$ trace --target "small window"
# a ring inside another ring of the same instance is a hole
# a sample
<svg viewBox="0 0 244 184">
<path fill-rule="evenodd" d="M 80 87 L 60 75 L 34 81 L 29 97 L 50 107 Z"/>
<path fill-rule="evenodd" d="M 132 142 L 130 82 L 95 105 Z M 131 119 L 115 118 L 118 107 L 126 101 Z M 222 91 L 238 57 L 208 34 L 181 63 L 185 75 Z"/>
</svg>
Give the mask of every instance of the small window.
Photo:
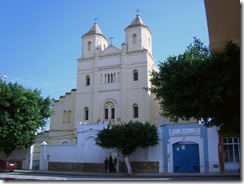
<svg viewBox="0 0 244 184">
<path fill-rule="evenodd" d="M 86 86 L 90 86 L 90 76 L 88 74 L 86 77 Z"/>
<path fill-rule="evenodd" d="M 91 49 L 91 41 L 89 41 L 88 44 L 88 51 L 92 50 Z"/>
<path fill-rule="evenodd" d="M 111 74 L 111 83 L 115 82 L 113 80 L 113 74 Z"/>
<path fill-rule="evenodd" d="M 100 77 L 100 84 L 104 83 L 103 82 L 103 74 L 101 74 Z"/>
<path fill-rule="evenodd" d="M 84 110 L 84 120 L 88 120 L 89 118 L 89 111 L 88 107 L 85 107 Z"/>
<path fill-rule="evenodd" d="M 70 123 L 71 123 L 71 113 L 72 113 L 70 109 L 68 112 L 67 122 Z"/>
<path fill-rule="evenodd" d="M 105 108 L 104 114 L 105 113 L 104 115 L 105 119 L 109 119 L 108 116 L 108 108 Z"/>
<path fill-rule="evenodd" d="M 104 78 L 105 83 L 107 83 L 107 73 L 106 75 L 105 73 Z"/>
<path fill-rule="evenodd" d="M 133 104 L 133 116 L 134 118 L 138 118 L 139 117 L 138 106 L 137 104 Z"/>
<path fill-rule="evenodd" d="M 133 70 L 133 79 L 134 81 L 138 81 L 138 71 L 137 70 Z"/>
<path fill-rule="evenodd" d="M 63 118 L 62 116 L 63 122 L 64 123 L 66 123 L 67 111 L 65 109 L 63 112 Z"/>
<path fill-rule="evenodd" d="M 133 34 L 133 44 L 136 44 L 137 36 L 136 34 Z"/>
<path fill-rule="evenodd" d="M 115 108 L 113 106 L 111 109 L 111 119 L 115 119 Z"/>
<path fill-rule="evenodd" d="M 108 83 L 110 83 L 110 74 L 108 74 Z"/>
</svg>

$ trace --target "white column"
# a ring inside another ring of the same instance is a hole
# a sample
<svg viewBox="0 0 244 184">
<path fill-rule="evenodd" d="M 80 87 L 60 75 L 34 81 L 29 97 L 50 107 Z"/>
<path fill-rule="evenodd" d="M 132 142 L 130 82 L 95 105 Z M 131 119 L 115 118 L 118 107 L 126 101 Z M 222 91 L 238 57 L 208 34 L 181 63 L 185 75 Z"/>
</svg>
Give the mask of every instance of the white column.
<svg viewBox="0 0 244 184">
<path fill-rule="evenodd" d="M 48 170 L 48 162 L 46 152 L 46 146 L 47 144 L 44 140 L 40 145 L 40 159 L 39 170 Z"/>
</svg>

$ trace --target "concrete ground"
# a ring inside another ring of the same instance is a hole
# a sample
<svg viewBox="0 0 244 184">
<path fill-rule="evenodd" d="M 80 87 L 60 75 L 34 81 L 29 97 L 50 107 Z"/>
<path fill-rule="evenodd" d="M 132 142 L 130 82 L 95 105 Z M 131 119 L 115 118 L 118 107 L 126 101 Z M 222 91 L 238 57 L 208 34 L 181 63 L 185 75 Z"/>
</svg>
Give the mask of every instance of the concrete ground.
<svg viewBox="0 0 244 184">
<path fill-rule="evenodd" d="M 113 173 L 89 172 L 80 172 L 62 171 L 49 171 L 31 170 L 15 170 L 21 172 L 43 173 L 66 174 L 75 175 L 94 176 L 99 176 L 120 177 L 126 176 L 127 178 L 128 176 L 135 177 L 144 177 L 142 176 L 149 177 L 191 177 L 205 177 L 203 176 L 212 177 L 228 177 L 239 176 L 242 174 L 237 171 L 216 172 L 202 173 L 134 173 L 130 175 L 126 173 Z"/>
</svg>

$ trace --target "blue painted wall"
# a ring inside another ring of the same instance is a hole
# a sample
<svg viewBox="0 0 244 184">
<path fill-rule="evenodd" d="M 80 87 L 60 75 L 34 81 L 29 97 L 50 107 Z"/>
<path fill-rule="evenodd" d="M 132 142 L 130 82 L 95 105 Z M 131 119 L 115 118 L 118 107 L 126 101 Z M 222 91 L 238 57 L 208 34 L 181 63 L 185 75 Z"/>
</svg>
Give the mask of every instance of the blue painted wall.
<svg viewBox="0 0 244 184">
<path fill-rule="evenodd" d="M 208 145 L 208 141 L 207 128 L 202 124 L 179 124 L 181 125 L 173 124 L 168 125 L 166 121 L 163 121 L 162 126 L 163 132 L 162 136 L 163 135 L 162 139 L 163 141 L 163 158 L 164 172 L 167 173 L 168 173 L 168 146 L 167 142 L 170 137 L 169 134 L 169 129 L 175 129 L 194 128 L 200 128 L 200 136 L 203 140 L 204 156 L 204 158 L 205 172 L 209 172 L 209 166 Z"/>
</svg>

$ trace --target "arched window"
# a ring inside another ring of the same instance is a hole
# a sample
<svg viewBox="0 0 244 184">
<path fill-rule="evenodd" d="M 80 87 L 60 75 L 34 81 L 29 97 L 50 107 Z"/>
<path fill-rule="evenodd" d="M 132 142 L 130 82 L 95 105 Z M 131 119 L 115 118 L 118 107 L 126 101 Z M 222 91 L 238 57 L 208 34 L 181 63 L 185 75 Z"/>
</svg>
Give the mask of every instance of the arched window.
<svg viewBox="0 0 244 184">
<path fill-rule="evenodd" d="M 113 80 L 113 74 L 111 72 L 111 83 L 115 82 Z"/>
<path fill-rule="evenodd" d="M 88 75 L 86 75 L 86 86 L 90 86 L 90 76 Z"/>
<path fill-rule="evenodd" d="M 108 74 L 108 83 L 110 83 L 110 74 Z"/>
<path fill-rule="evenodd" d="M 117 75 L 117 80 L 119 83 L 120 79 L 120 72 L 118 72 Z"/>
<path fill-rule="evenodd" d="M 133 79 L 134 81 L 138 81 L 138 72 L 135 68 L 135 70 L 133 70 Z"/>
<path fill-rule="evenodd" d="M 105 106 L 104 109 L 104 119 L 108 120 L 109 118 L 107 117 L 109 117 L 108 113 L 109 113 L 108 109 L 109 111 L 108 106 Z"/>
<path fill-rule="evenodd" d="M 63 111 L 63 115 L 62 119 L 63 123 L 66 123 L 67 117 L 66 119 L 67 115 L 67 111 L 65 110 Z"/>
<path fill-rule="evenodd" d="M 107 121 L 111 120 L 115 120 L 116 118 L 116 113 L 115 104 L 111 101 L 109 101 L 105 103 L 104 106 L 104 115 L 103 119 Z"/>
<path fill-rule="evenodd" d="M 115 119 L 115 108 L 113 104 L 111 107 L 111 119 Z"/>
<path fill-rule="evenodd" d="M 63 140 L 59 143 L 62 145 L 67 144 L 71 144 L 71 141 L 66 139 L 64 140 Z"/>
<path fill-rule="evenodd" d="M 88 51 L 92 50 L 91 49 L 91 41 L 89 41 L 88 44 Z"/>
<path fill-rule="evenodd" d="M 107 83 L 107 73 L 106 75 L 105 73 L 104 78 L 105 83 Z"/>
<path fill-rule="evenodd" d="M 100 77 L 100 84 L 104 83 L 103 82 L 103 74 L 101 74 Z"/>
<path fill-rule="evenodd" d="M 134 103 L 136 104 L 133 104 L 133 118 L 138 118 L 139 117 L 139 113 L 138 104 Z"/>
<path fill-rule="evenodd" d="M 137 39 L 137 35 L 135 34 L 133 34 L 133 44 L 136 44 Z"/>
<path fill-rule="evenodd" d="M 69 110 L 67 116 L 67 123 L 71 123 L 71 112 L 72 114 L 71 110 Z"/>
<path fill-rule="evenodd" d="M 89 120 L 89 111 L 88 107 L 85 107 L 84 110 L 84 120 Z"/>
</svg>

